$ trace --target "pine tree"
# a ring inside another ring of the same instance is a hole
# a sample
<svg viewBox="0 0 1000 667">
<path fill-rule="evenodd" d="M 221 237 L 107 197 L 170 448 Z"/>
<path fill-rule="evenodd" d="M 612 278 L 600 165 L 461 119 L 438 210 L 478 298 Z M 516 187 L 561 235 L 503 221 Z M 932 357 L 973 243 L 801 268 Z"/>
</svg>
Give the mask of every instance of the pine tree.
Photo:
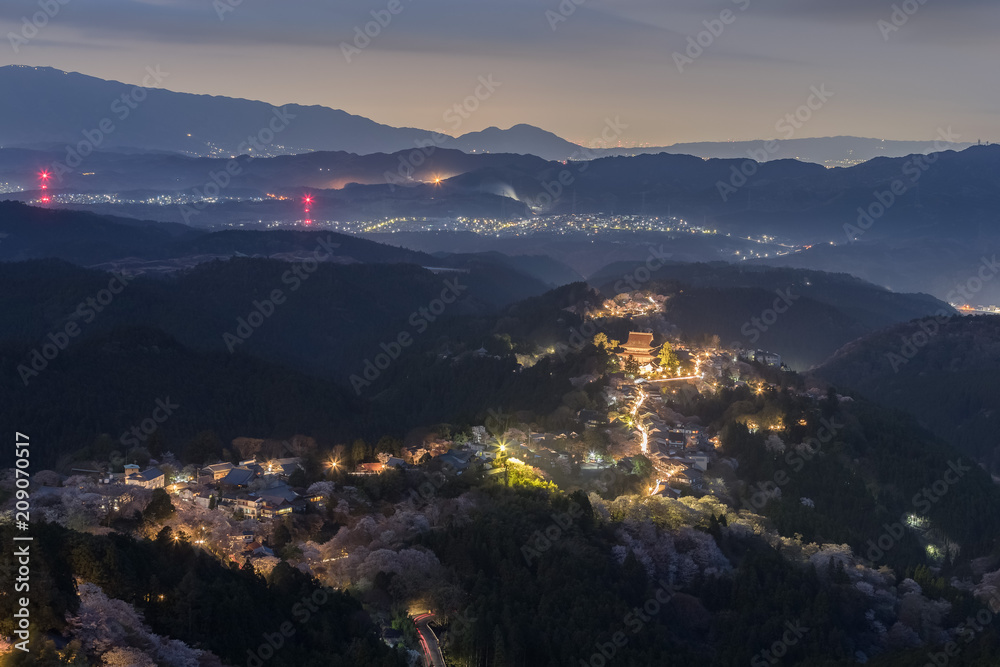
<svg viewBox="0 0 1000 667">
<path fill-rule="evenodd" d="M 636 359 L 631 355 L 629 355 L 625 362 L 624 369 L 626 374 L 634 377 L 638 375 L 640 371 L 639 365 Z"/>
</svg>

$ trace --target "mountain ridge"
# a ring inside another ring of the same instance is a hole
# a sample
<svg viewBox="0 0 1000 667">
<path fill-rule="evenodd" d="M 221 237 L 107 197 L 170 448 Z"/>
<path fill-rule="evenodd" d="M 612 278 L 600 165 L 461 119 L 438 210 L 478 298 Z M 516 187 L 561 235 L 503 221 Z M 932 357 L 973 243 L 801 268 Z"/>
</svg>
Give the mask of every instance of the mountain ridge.
<svg viewBox="0 0 1000 667">
<path fill-rule="evenodd" d="M 752 149 L 760 153 L 766 139 L 737 142 L 689 142 L 653 147 L 584 147 L 541 128 L 519 122 L 506 129 L 493 126 L 452 137 L 439 130 L 391 126 L 344 110 L 317 104 L 306 105 L 290 102 L 279 106 L 263 101 L 202 93 L 178 92 L 159 87 L 149 87 L 141 99 L 130 105 L 123 124 L 103 138 L 105 146 L 206 156 L 236 154 L 244 137 L 267 127 L 268 115 L 275 109 L 287 109 L 296 119 L 267 145 L 267 154 L 277 155 L 326 150 L 343 150 L 363 154 L 398 151 L 424 145 L 454 148 L 469 152 L 512 152 L 555 160 L 660 153 L 691 153 L 703 158 L 746 158 Z M 46 148 L 79 141 L 84 131 L 93 129 L 120 96 L 133 94 L 137 86 L 80 73 L 26 65 L 0 66 L 0 88 L 21 89 L 24 94 L 0 99 L 0 147 Z M 859 137 L 795 138 L 779 142 L 775 157 L 793 157 L 830 166 L 842 166 L 882 155 L 897 157 L 909 153 L 928 152 L 929 141 L 891 141 Z M 55 116 L 52 110 L 71 108 L 91 114 L 68 121 Z M 147 68 L 157 84 L 169 81 L 169 73 Z M 185 100 L 194 104 L 187 109 L 179 104 Z"/>
</svg>

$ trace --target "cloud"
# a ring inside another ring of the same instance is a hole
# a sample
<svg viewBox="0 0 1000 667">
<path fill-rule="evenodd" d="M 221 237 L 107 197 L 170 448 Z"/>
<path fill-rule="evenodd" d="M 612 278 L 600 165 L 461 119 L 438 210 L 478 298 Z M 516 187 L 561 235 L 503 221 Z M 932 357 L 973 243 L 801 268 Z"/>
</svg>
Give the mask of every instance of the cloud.
<svg viewBox="0 0 1000 667">
<path fill-rule="evenodd" d="M 989 78 L 1000 4 L 994 0 L 927 0 L 905 26 L 885 41 L 876 25 L 905 0 L 586 0 L 578 5 L 570 0 L 398 0 L 403 10 L 393 16 L 355 64 L 347 65 L 339 47 L 378 15 L 384 17 L 391 0 L 243 0 L 220 18 L 211 0 L 69 0 L 21 56 L 64 69 L 79 69 L 104 78 L 128 77 L 128 61 L 175 63 L 176 85 L 203 92 L 331 104 L 369 115 L 392 114 L 397 125 L 423 104 L 425 115 L 447 106 L 482 71 L 494 71 L 505 83 L 504 92 L 484 114 L 492 123 L 510 125 L 530 119 L 565 134 L 559 124 L 573 125 L 571 132 L 589 136 L 590 116 L 629 110 L 650 116 L 649 127 L 656 127 L 656 115 L 673 110 L 694 118 L 671 119 L 671 124 L 704 125 L 704 138 L 726 131 L 748 136 L 810 84 L 828 80 L 846 92 L 828 112 L 858 126 L 857 134 L 873 134 L 863 128 L 889 104 L 900 118 L 912 113 L 952 117 L 956 108 L 996 108 L 996 92 L 981 83 Z M 671 56 L 722 11 L 747 6 L 690 70 L 679 74 Z M 37 0 L 1 0 L 0 35 L 19 29 L 22 19 L 39 11 Z M 723 130 L 708 110 L 737 108 Z M 917 86 L 934 94 L 944 86 L 948 102 L 924 99 Z M 296 78 L 303 66 L 318 85 L 307 86 Z M 393 101 L 405 94 L 418 101 L 403 108 Z M 566 17 L 553 28 L 546 11 Z M 921 101 L 919 112 L 906 107 L 906 99 Z M 685 140 L 671 135 L 653 141 Z"/>
<path fill-rule="evenodd" d="M 745 15 L 790 20 L 872 24 L 891 15 L 893 2 L 864 0 L 588 0 L 579 5 L 566 0 L 398 0 L 402 9 L 384 28 L 371 48 L 382 50 L 537 57 L 548 54 L 577 55 L 646 49 L 689 32 L 682 26 L 696 26 L 723 10 L 746 6 Z M 373 20 L 372 11 L 388 17 L 389 0 L 365 0 L 361 2 L 332 2 L 328 0 L 241 0 L 218 0 L 214 3 L 206 0 L 71 0 L 51 22 L 51 33 L 61 28 L 75 31 L 82 40 L 134 42 L 148 40 L 167 44 L 258 45 L 276 44 L 337 49 L 341 41 L 352 39 L 355 29 Z M 997 12 L 996 0 L 928 0 L 918 9 L 922 19 L 941 26 L 950 37 L 960 29 L 966 32 L 992 30 L 991 22 L 969 19 L 971 13 Z M 37 0 L 6 0 L 0 4 L 0 20 L 15 24 L 38 11 Z M 782 34 L 763 27 L 754 28 L 759 38 L 780 45 Z M 546 11 L 567 18 L 552 29 Z M 219 5 L 233 9 L 220 15 L 215 8 Z M 559 7 L 574 7 L 571 14 Z"/>
</svg>

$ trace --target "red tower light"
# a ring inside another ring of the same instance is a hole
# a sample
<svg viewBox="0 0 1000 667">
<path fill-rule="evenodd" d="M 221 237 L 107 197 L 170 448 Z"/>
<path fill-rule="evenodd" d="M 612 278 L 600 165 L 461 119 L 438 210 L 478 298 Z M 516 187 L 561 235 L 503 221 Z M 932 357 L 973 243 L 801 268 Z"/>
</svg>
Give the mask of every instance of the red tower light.
<svg viewBox="0 0 1000 667">
<path fill-rule="evenodd" d="M 41 170 L 38 175 L 40 182 L 39 189 L 45 192 L 48 188 L 48 182 L 51 177 L 49 170 Z M 49 203 L 51 199 L 47 193 L 38 200 L 42 203 Z"/>
<path fill-rule="evenodd" d="M 303 200 L 306 218 L 304 221 L 304 225 L 311 225 L 312 221 L 309 217 L 310 212 L 313 201 L 313 196 L 308 194 L 303 196 Z"/>
</svg>

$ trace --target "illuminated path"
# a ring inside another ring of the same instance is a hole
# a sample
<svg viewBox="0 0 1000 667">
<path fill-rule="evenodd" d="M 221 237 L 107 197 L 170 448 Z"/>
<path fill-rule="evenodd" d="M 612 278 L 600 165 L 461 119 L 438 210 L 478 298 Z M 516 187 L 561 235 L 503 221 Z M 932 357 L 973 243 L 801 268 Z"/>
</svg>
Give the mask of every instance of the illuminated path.
<svg viewBox="0 0 1000 667">
<path fill-rule="evenodd" d="M 658 379 L 654 379 L 644 380 L 648 384 L 679 381 L 695 380 L 702 379 L 702 375 L 692 375 L 690 376 L 674 377 L 670 378 Z"/>
<path fill-rule="evenodd" d="M 425 664 L 429 667 L 447 667 L 436 636 L 428 624 L 434 618 L 434 614 L 427 614 L 423 614 L 414 618 L 418 633 L 425 657 Z"/>
<path fill-rule="evenodd" d="M 643 454 L 648 454 L 648 435 L 646 429 L 637 414 L 642 404 L 648 396 L 639 388 L 639 398 L 634 407 L 631 413 L 639 431 L 642 436 L 641 449 Z"/>
</svg>

